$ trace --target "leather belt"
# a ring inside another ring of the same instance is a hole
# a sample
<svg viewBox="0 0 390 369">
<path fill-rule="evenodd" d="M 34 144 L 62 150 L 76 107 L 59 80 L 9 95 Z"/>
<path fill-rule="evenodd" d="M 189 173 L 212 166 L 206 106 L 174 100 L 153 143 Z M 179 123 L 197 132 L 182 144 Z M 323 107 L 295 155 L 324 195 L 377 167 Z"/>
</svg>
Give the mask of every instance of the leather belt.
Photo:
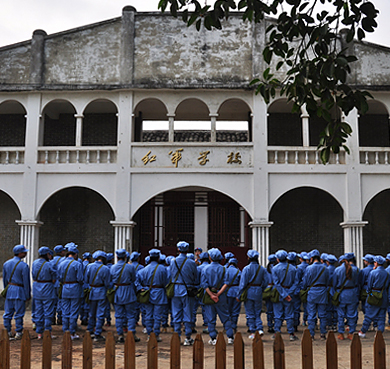
<svg viewBox="0 0 390 369">
<path fill-rule="evenodd" d="M 291 288 L 291 286 L 288 286 L 282 285 L 283 288 Z"/>
<path fill-rule="evenodd" d="M 249 284 L 249 286 L 262 286 L 262 284 Z"/>
<path fill-rule="evenodd" d="M 35 282 L 42 283 L 53 283 L 53 281 L 51 280 L 38 280 Z"/>
<path fill-rule="evenodd" d="M 10 283 L 7 284 L 15 286 L 24 287 L 24 285 L 15 283 L 8 282 Z"/>
<path fill-rule="evenodd" d="M 357 287 L 354 286 L 352 287 L 344 287 L 345 290 L 349 289 L 353 289 Z"/>
<path fill-rule="evenodd" d="M 100 287 L 104 287 L 104 284 L 99 284 L 95 285 L 90 285 L 90 287 L 95 287 L 96 288 Z"/>
<path fill-rule="evenodd" d="M 129 286 L 132 284 L 129 283 L 125 283 L 119 284 L 115 283 L 115 286 Z"/>
<path fill-rule="evenodd" d="M 75 281 L 71 281 L 67 282 L 63 282 L 63 284 L 76 284 L 79 282 Z"/>
<path fill-rule="evenodd" d="M 151 286 L 151 288 L 164 288 L 164 286 L 160 285 L 155 285 Z"/>
<path fill-rule="evenodd" d="M 382 288 L 372 288 L 372 290 L 377 291 L 382 291 Z"/>
</svg>

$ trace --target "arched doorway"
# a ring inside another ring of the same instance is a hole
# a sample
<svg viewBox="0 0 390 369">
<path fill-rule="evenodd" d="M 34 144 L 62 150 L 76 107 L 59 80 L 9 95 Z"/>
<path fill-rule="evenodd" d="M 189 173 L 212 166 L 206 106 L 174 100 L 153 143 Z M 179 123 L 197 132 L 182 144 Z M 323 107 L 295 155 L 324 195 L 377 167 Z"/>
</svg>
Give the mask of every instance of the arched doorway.
<svg viewBox="0 0 390 369">
<path fill-rule="evenodd" d="M 21 220 L 21 215 L 19 211 L 18 207 L 12 199 L 4 192 L 0 190 L 0 266 L 7 260 L 13 257 L 13 253 L 12 251 L 14 246 L 20 243 L 20 226 L 16 224 L 16 220 Z"/>
<path fill-rule="evenodd" d="M 6 101 L 0 104 L 0 146 L 17 147 L 25 147 L 26 123 L 26 110 L 19 102 L 15 101 Z"/>
<path fill-rule="evenodd" d="M 248 224 L 251 219 L 246 211 L 235 201 L 218 191 L 202 188 L 189 187 L 165 192 L 156 196 L 143 205 L 132 218 L 137 224 L 134 230 L 134 248 L 139 250 L 144 258 L 150 249 L 155 247 L 160 249 L 165 255 L 176 255 L 176 245 L 178 241 L 185 240 L 190 244 L 191 253 L 195 247 L 200 247 L 205 251 L 216 246 L 224 253 L 230 251 L 234 253 L 238 259 L 241 267 L 245 266 L 247 260 L 246 253 L 251 244 L 251 234 Z"/>
<path fill-rule="evenodd" d="M 76 187 L 71 187 L 60 191 L 51 196 L 45 203 L 40 211 L 39 215 L 43 225 L 40 229 L 40 245 L 45 245 L 51 248 L 58 244 L 65 244 L 69 242 L 74 242 L 79 245 L 80 254 L 87 251 L 92 252 L 99 249 L 109 252 L 113 252 L 114 246 L 114 231 L 110 221 L 115 219 L 112 209 L 105 199 L 95 191 L 86 188 Z"/>
<path fill-rule="evenodd" d="M 273 253 L 279 249 L 284 249 L 290 251 L 309 251 L 315 248 L 322 252 L 331 253 L 337 256 L 344 253 L 344 246 L 343 231 L 340 224 L 343 220 L 343 211 L 340 205 L 331 195 L 324 191 L 319 189 L 308 187 L 301 187 L 290 191 L 281 196 L 273 206 L 270 213 L 270 221 L 275 222 L 270 229 L 270 252 Z"/>
<path fill-rule="evenodd" d="M 390 190 L 386 189 L 378 194 L 370 200 L 365 209 L 363 216 L 363 220 L 368 221 L 368 223 L 363 229 L 363 246 L 364 254 L 369 253 L 376 255 L 380 254 L 386 256 L 390 251 L 389 245 L 390 237 L 390 230 L 389 226 L 390 220 Z"/>
</svg>

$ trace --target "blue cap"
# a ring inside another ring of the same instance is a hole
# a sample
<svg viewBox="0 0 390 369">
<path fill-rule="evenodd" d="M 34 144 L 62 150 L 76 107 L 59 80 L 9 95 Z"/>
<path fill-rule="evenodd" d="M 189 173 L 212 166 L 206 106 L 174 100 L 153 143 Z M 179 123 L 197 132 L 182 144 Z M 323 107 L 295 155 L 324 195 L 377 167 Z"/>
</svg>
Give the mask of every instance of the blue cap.
<svg viewBox="0 0 390 369">
<path fill-rule="evenodd" d="M 83 259 L 87 259 L 86 258 L 88 259 L 92 257 L 91 253 L 90 252 L 86 252 L 82 255 Z"/>
<path fill-rule="evenodd" d="M 197 246 L 194 250 L 194 253 L 196 251 L 200 251 L 202 253 L 203 252 L 202 248 L 198 247 Z"/>
<path fill-rule="evenodd" d="M 371 254 L 366 254 L 362 259 L 372 264 L 374 262 L 374 258 L 375 256 Z"/>
<path fill-rule="evenodd" d="M 146 256 L 145 259 L 145 263 L 147 266 L 150 262 L 150 256 Z"/>
<path fill-rule="evenodd" d="M 292 261 L 296 260 L 297 255 L 296 252 L 289 252 L 287 256 L 287 260 Z"/>
<path fill-rule="evenodd" d="M 219 261 L 223 259 L 223 257 L 221 251 L 217 248 L 213 248 L 208 251 L 211 260 L 215 261 Z"/>
<path fill-rule="evenodd" d="M 209 259 L 209 253 L 207 252 L 203 252 L 199 255 L 199 259 L 201 260 L 205 259 Z"/>
<path fill-rule="evenodd" d="M 315 250 L 310 251 L 308 255 L 309 255 L 310 258 L 316 257 L 316 256 L 320 257 L 320 253 L 317 249 L 313 249 Z"/>
<path fill-rule="evenodd" d="M 387 260 L 390 260 L 390 253 L 388 253 L 386 257 Z"/>
<path fill-rule="evenodd" d="M 320 257 L 320 259 L 325 260 L 323 261 L 327 261 L 328 257 L 328 254 L 326 253 L 322 253 Z"/>
<path fill-rule="evenodd" d="M 126 257 L 127 253 L 128 252 L 124 249 L 118 249 L 117 251 L 116 249 L 116 254 L 118 258 L 122 258 Z"/>
<path fill-rule="evenodd" d="M 50 249 L 49 250 L 49 254 L 53 256 L 54 255 L 54 251 Z"/>
<path fill-rule="evenodd" d="M 285 250 L 278 250 L 275 255 L 276 255 L 277 259 L 279 259 L 281 261 L 286 260 L 288 254 L 287 253 Z"/>
<path fill-rule="evenodd" d="M 130 256 L 130 260 L 133 261 L 137 260 L 140 256 L 141 254 L 136 251 L 135 251 L 133 252 L 132 252 Z"/>
<path fill-rule="evenodd" d="M 96 261 L 99 258 L 103 258 L 107 259 L 107 255 L 104 251 L 98 250 L 94 252 L 93 257 Z"/>
<path fill-rule="evenodd" d="M 235 257 L 235 256 L 232 252 L 228 252 L 224 254 L 224 258 L 228 261 L 230 261 L 228 260 Z"/>
<path fill-rule="evenodd" d="M 107 261 L 110 261 L 114 259 L 114 254 L 112 253 L 107 253 Z"/>
<path fill-rule="evenodd" d="M 69 246 L 66 249 L 67 252 L 78 254 L 79 252 L 78 247 L 77 249 L 76 245 L 72 246 L 73 245 Z"/>
<path fill-rule="evenodd" d="M 378 255 L 374 257 L 374 261 L 379 264 L 382 265 L 384 264 L 386 260 L 383 256 L 379 255 Z"/>
<path fill-rule="evenodd" d="M 176 258 L 175 257 L 171 255 L 170 255 L 166 257 L 165 263 L 168 265 L 170 265 L 172 260 Z"/>
<path fill-rule="evenodd" d="M 247 251 L 247 254 L 248 258 L 253 259 L 258 258 L 259 256 L 259 255 L 258 251 L 251 249 Z"/>
<path fill-rule="evenodd" d="M 347 253 L 346 252 L 345 257 L 348 261 L 352 260 L 355 256 L 353 252 L 349 253 Z"/>
<path fill-rule="evenodd" d="M 45 255 L 47 255 L 49 252 L 49 255 L 51 250 L 48 247 L 44 246 L 40 248 L 39 247 L 38 253 L 40 256 Z"/>
<path fill-rule="evenodd" d="M 65 249 L 62 245 L 58 245 L 54 247 L 54 252 L 57 253 L 62 253 L 60 252 L 65 251 Z"/>
<path fill-rule="evenodd" d="M 165 262 L 166 261 L 166 257 L 168 257 L 164 254 L 160 254 L 160 258 L 158 259 L 162 262 Z"/>
<path fill-rule="evenodd" d="M 149 256 L 152 257 L 160 257 L 161 252 L 159 251 L 161 250 L 156 249 L 152 249 L 150 250 L 149 251 Z"/>
<path fill-rule="evenodd" d="M 341 255 L 338 260 L 339 262 L 339 263 L 343 261 L 344 260 L 346 260 L 346 256 L 345 255 Z"/>
<path fill-rule="evenodd" d="M 304 251 L 302 253 L 301 251 L 301 255 L 300 253 L 302 259 L 305 260 L 310 260 L 310 257 L 308 253 Z"/>
<path fill-rule="evenodd" d="M 28 248 L 27 250 L 24 245 L 16 245 L 13 249 L 14 254 L 16 255 L 20 253 L 28 252 Z"/>
<path fill-rule="evenodd" d="M 184 241 L 181 241 L 177 243 L 177 247 L 179 251 L 185 253 L 183 252 L 188 252 L 189 246 L 189 244 L 188 243 Z"/>
<path fill-rule="evenodd" d="M 71 243 L 67 243 L 64 247 L 65 249 L 69 249 L 69 247 L 77 247 L 75 248 L 79 247 L 73 242 L 69 242 Z"/>
<path fill-rule="evenodd" d="M 327 261 L 331 264 L 333 264 L 337 262 L 337 258 L 333 255 L 332 254 L 328 254 Z"/>
<path fill-rule="evenodd" d="M 236 265 L 238 262 L 239 261 L 235 258 L 230 258 L 228 264 L 232 264 Z"/>
<path fill-rule="evenodd" d="M 187 255 L 186 255 L 188 259 L 195 260 L 195 255 L 192 253 L 187 253 Z"/>
<path fill-rule="evenodd" d="M 130 258 L 130 254 L 127 250 L 126 253 L 126 258 Z"/>
<path fill-rule="evenodd" d="M 277 258 L 275 254 L 270 254 L 268 257 L 268 261 L 271 263 L 273 263 L 277 262 Z"/>
</svg>

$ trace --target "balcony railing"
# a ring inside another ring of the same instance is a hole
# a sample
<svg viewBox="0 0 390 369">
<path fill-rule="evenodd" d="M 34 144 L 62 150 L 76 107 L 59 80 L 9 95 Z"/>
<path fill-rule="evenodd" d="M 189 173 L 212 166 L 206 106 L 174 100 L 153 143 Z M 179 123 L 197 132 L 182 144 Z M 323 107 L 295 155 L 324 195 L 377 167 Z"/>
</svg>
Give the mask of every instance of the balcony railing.
<svg viewBox="0 0 390 369">
<path fill-rule="evenodd" d="M 369 147 L 363 147 L 365 148 L 360 148 L 360 164 L 371 165 L 388 165 L 390 160 L 390 148 L 388 147 L 379 148 Z"/>
<path fill-rule="evenodd" d="M 69 164 L 74 163 L 78 164 L 81 163 L 85 164 L 116 163 L 117 157 L 117 146 L 109 147 L 105 147 L 100 147 L 50 147 L 40 147 L 38 150 L 38 164 Z"/>
<path fill-rule="evenodd" d="M 2 148 L 0 146 L 0 164 L 23 164 L 24 162 L 24 147 Z"/>
<path fill-rule="evenodd" d="M 320 152 L 314 147 L 280 147 L 273 146 L 268 148 L 268 164 L 278 164 L 311 165 L 322 164 L 320 156 Z M 342 151 L 338 154 L 330 154 L 329 164 L 346 164 L 346 155 L 345 151 Z"/>
</svg>

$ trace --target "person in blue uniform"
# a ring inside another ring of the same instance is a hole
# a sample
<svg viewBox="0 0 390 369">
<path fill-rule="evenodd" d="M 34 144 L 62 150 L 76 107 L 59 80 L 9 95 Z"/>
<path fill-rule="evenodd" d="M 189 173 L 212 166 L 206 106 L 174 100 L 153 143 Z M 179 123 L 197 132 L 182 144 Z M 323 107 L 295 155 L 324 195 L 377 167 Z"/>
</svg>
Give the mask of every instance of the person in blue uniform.
<svg viewBox="0 0 390 369">
<path fill-rule="evenodd" d="M 311 265 L 308 266 L 304 274 L 302 285 L 304 290 L 310 288 L 308 292 L 307 302 L 308 320 L 308 326 L 312 339 L 314 339 L 315 333 L 315 328 L 317 317 L 317 313 L 320 320 L 320 326 L 321 340 L 326 340 L 327 324 L 327 315 L 328 295 L 327 291 L 329 282 L 329 272 L 326 264 L 320 263 L 320 255 L 319 251 L 315 249 L 309 253 Z"/>
<path fill-rule="evenodd" d="M 76 333 L 77 323 L 77 319 L 79 314 L 80 304 L 80 297 L 83 280 L 83 269 L 82 264 L 77 261 L 79 251 L 76 246 L 71 245 L 67 247 L 66 258 L 59 264 L 57 272 L 57 278 L 62 285 L 61 306 L 62 308 L 63 332 L 70 331 L 72 340 L 79 339 L 79 337 Z"/>
<path fill-rule="evenodd" d="M 299 294 L 299 291 L 298 293 L 296 288 L 292 293 L 291 297 L 292 297 L 293 304 L 294 308 L 294 327 L 295 331 L 298 331 L 299 319 L 299 315 L 297 316 L 296 310 L 299 310 L 300 313 L 301 301 Z M 287 259 L 288 264 L 297 269 L 297 261 L 298 255 L 296 252 L 292 251 L 288 252 Z"/>
<path fill-rule="evenodd" d="M 210 263 L 209 255 L 208 252 L 202 252 L 199 256 L 200 263 L 201 263 L 198 267 L 198 276 L 200 282 L 200 280 L 201 274 L 203 269 L 207 267 Z M 202 311 L 203 325 L 204 328 L 202 333 L 209 334 L 207 317 L 205 311 L 205 306 L 203 302 L 202 303 L 202 298 L 200 298 L 199 301 Z"/>
<path fill-rule="evenodd" d="M 136 297 L 135 288 L 136 274 L 134 265 L 126 263 L 126 249 L 120 249 L 116 251 L 118 262 L 110 268 L 111 280 L 116 290 L 114 302 L 115 312 L 115 321 L 118 338 L 117 343 L 125 343 L 123 328 L 126 322 L 129 331 L 133 333 L 135 341 L 139 343 L 140 339 L 136 335 L 135 326 L 136 328 Z"/>
<path fill-rule="evenodd" d="M 328 323 L 328 330 L 336 331 L 337 329 L 337 311 L 335 306 L 334 306 L 329 298 L 327 309 Z M 326 262 L 328 267 L 329 277 L 329 282 L 328 289 L 329 295 L 330 297 L 330 292 L 332 288 L 333 279 L 333 275 L 336 267 L 335 265 L 337 261 L 337 259 L 334 255 L 330 254 L 328 254 L 327 260 Z"/>
<path fill-rule="evenodd" d="M 7 330 L 9 337 L 13 337 L 12 330 L 12 326 L 11 322 L 13 317 L 15 319 L 16 333 L 14 338 L 18 340 L 22 338 L 23 330 L 23 321 L 25 313 L 26 303 L 31 297 L 30 271 L 28 265 L 21 260 L 26 257 L 28 250 L 24 245 L 16 245 L 13 249 L 14 257 L 3 264 L 3 281 L 4 289 L 8 286 L 7 294 L 5 301 L 3 319 L 4 328 Z"/>
<path fill-rule="evenodd" d="M 244 268 L 241 275 L 240 282 L 236 297 L 238 301 L 242 293 L 245 288 L 249 286 L 248 291 L 247 299 L 244 303 L 246 314 L 247 323 L 250 334 L 249 338 L 254 339 L 256 330 L 261 336 L 264 334 L 261 316 L 262 302 L 262 293 L 267 286 L 269 281 L 268 275 L 266 269 L 260 265 L 258 259 L 260 254 L 255 250 L 248 250 L 247 255 L 249 264 Z"/>
<path fill-rule="evenodd" d="M 134 266 L 136 274 L 137 275 L 139 271 L 141 271 L 144 267 L 139 261 L 141 255 L 139 252 L 135 251 L 133 251 L 130 255 L 130 263 Z M 141 305 L 143 304 L 136 302 L 135 311 L 136 309 L 136 322 L 138 325 L 139 319 L 140 321 Z M 144 313 L 142 313 L 142 318 L 144 318 Z M 145 328 L 145 325 L 143 321 L 142 324 Z"/>
<path fill-rule="evenodd" d="M 177 248 L 180 255 L 171 261 L 170 270 L 170 277 L 173 281 L 177 278 L 174 287 L 174 295 L 171 301 L 172 317 L 175 331 L 181 336 L 181 324 L 184 323 L 186 336 L 183 345 L 187 346 L 192 345 L 194 341 L 191 337 L 192 333 L 192 315 L 195 298 L 188 295 L 186 288 L 195 287 L 197 282 L 198 273 L 195 261 L 187 259 L 186 255 L 190 245 L 184 241 L 177 242 Z"/>
<path fill-rule="evenodd" d="M 217 248 L 213 248 L 208 251 L 211 263 L 208 267 L 202 270 L 201 279 L 201 286 L 208 295 L 213 299 L 214 303 L 205 305 L 205 309 L 208 322 L 208 327 L 210 339 L 208 343 L 212 345 L 216 345 L 217 330 L 215 329 L 217 313 L 223 325 L 228 339 L 228 344 L 234 344 L 234 334 L 228 310 L 227 303 L 226 289 L 228 288 L 228 281 L 225 267 L 220 264 L 223 258 L 221 251 Z"/>
<path fill-rule="evenodd" d="M 195 259 L 196 265 L 200 265 L 200 255 L 203 251 L 202 248 L 198 247 L 197 246 L 194 250 Z"/>
<path fill-rule="evenodd" d="M 95 342 L 100 342 L 105 340 L 105 337 L 101 335 L 105 316 L 106 303 L 107 299 L 106 296 L 107 290 L 111 285 L 111 276 L 109 268 L 105 265 L 107 255 L 104 251 L 98 250 L 92 255 L 95 262 L 88 265 L 85 273 L 84 282 L 89 285 L 91 289 L 89 298 L 90 302 L 90 307 L 87 330 L 89 331 Z"/>
<path fill-rule="evenodd" d="M 345 339 L 344 335 L 345 329 L 345 319 L 349 327 L 349 333 L 347 337 L 348 339 L 352 340 L 356 327 L 358 316 L 359 291 L 358 282 L 358 274 L 359 272 L 357 267 L 351 263 L 354 258 L 354 253 L 348 253 L 340 257 L 340 266 L 336 268 L 333 277 L 332 286 L 333 284 L 333 291 L 332 295 L 336 292 L 341 292 L 339 300 L 341 304 L 337 307 L 338 323 L 338 339 L 343 340 Z"/>
<path fill-rule="evenodd" d="M 388 325 L 385 329 L 387 330 L 385 331 L 390 331 L 390 302 L 389 300 L 389 304 L 387 308 L 388 321 Z M 390 254 L 389 252 L 386 256 L 387 265 L 388 265 L 385 270 L 390 274 Z"/>
<path fill-rule="evenodd" d="M 274 319 L 273 304 L 271 300 L 269 299 L 265 299 L 266 305 L 267 313 L 267 319 L 268 333 L 275 333 L 274 328 Z M 266 268 L 268 277 L 268 282 L 267 287 L 273 288 L 272 273 L 272 269 L 277 263 L 277 259 L 275 254 L 270 254 L 268 257 L 268 263 Z"/>
<path fill-rule="evenodd" d="M 374 257 L 374 269 L 369 274 L 367 285 L 367 294 L 369 295 L 374 291 L 378 292 L 382 292 L 382 303 L 380 306 L 372 305 L 368 302 L 366 302 L 366 311 L 363 322 L 362 327 L 359 333 L 360 337 L 364 338 L 367 331 L 368 331 L 370 324 L 376 320 L 378 324 L 378 328 L 383 334 L 385 327 L 386 312 L 388 304 L 388 290 L 390 282 L 389 275 L 384 268 L 383 265 L 385 262 L 385 258 L 380 255 Z"/>
<path fill-rule="evenodd" d="M 233 331 L 236 332 L 237 330 L 237 325 L 240 312 L 241 308 L 241 301 L 237 301 L 236 297 L 238 296 L 239 287 L 241 276 L 241 270 L 237 267 L 238 261 L 236 258 L 231 258 L 227 266 L 226 273 L 227 276 L 226 279 L 228 286 L 227 292 L 226 292 L 228 308 L 229 314 L 231 321 Z"/>
<path fill-rule="evenodd" d="M 367 284 L 369 275 L 374 268 L 374 255 L 368 254 L 366 254 L 363 258 L 364 268 L 361 270 L 359 272 L 358 278 L 360 293 L 361 306 L 363 314 L 365 314 L 365 306 L 367 294 Z"/>
<path fill-rule="evenodd" d="M 164 310 L 164 306 L 169 302 L 165 293 L 165 287 L 168 283 L 167 272 L 165 267 L 159 263 L 160 255 L 160 251 L 157 249 L 153 249 L 149 251 L 150 260 L 150 264 L 145 267 L 142 272 L 137 275 L 137 281 L 136 283 L 138 291 L 150 290 L 149 302 L 144 305 L 146 313 L 146 317 L 145 320 L 148 338 L 153 331 L 155 333 L 157 341 L 161 343 L 160 330 Z"/>
<path fill-rule="evenodd" d="M 58 294 L 59 282 L 57 277 L 56 280 L 54 284 L 55 296 L 55 306 L 53 320 L 53 325 L 62 325 L 62 318 L 61 299 L 58 298 Z M 55 255 L 51 261 L 54 265 L 56 272 L 58 269 L 58 267 L 61 262 L 66 259 L 65 258 L 66 252 L 65 248 L 61 245 L 58 245 L 53 248 Z"/>
<path fill-rule="evenodd" d="M 109 327 L 110 325 L 111 327 L 111 308 L 110 304 L 108 300 L 106 300 L 105 318 L 106 322 L 105 326 Z M 110 270 L 113 265 L 114 259 L 114 254 L 112 253 L 107 253 L 107 261 L 106 265 Z"/>
<path fill-rule="evenodd" d="M 235 258 L 235 255 L 231 252 L 226 252 L 224 255 L 225 261 L 225 265 L 228 265 L 230 260 L 230 259 Z"/>
<path fill-rule="evenodd" d="M 42 334 L 45 330 L 52 331 L 52 325 L 55 303 L 55 294 L 54 283 L 56 280 L 56 269 L 53 263 L 50 262 L 50 254 L 51 250 L 47 247 L 41 247 L 38 251 L 39 258 L 33 262 L 32 269 L 33 289 L 33 298 L 35 306 L 35 315 L 36 331 L 38 335 L 38 339 L 42 339 Z"/>
<path fill-rule="evenodd" d="M 302 252 L 298 255 L 300 263 L 297 267 L 296 273 L 295 282 L 296 287 L 294 293 L 298 295 L 301 289 L 302 291 L 302 286 L 303 278 L 305 271 L 309 264 L 308 262 L 310 259 L 307 252 Z M 300 323 L 301 307 L 302 304 L 300 300 L 299 301 L 295 300 L 294 307 L 294 325 L 295 331 L 298 331 L 298 327 Z M 307 304 L 306 301 L 303 305 L 304 312 L 303 317 L 303 326 L 306 326 L 308 317 L 307 308 Z"/>
<path fill-rule="evenodd" d="M 87 326 L 88 325 L 89 305 L 85 300 L 84 295 L 81 298 L 81 304 L 80 313 L 81 325 Z M 92 259 L 92 256 L 90 252 L 86 252 L 82 255 L 83 263 L 82 261 L 83 267 L 83 273 L 85 277 L 85 275 L 87 266 L 91 263 Z M 88 284 L 83 283 L 82 291 L 86 290 L 85 289 L 89 288 Z"/>
<path fill-rule="evenodd" d="M 166 333 L 168 330 L 169 324 L 168 324 L 170 305 L 170 301 L 171 300 L 167 299 L 167 304 L 164 305 L 163 310 L 161 325 L 162 325 L 161 332 L 162 333 Z M 169 282 L 169 266 L 170 260 L 166 255 L 162 254 L 160 254 L 160 256 L 159 263 L 165 267 L 167 272 L 167 278 Z"/>
<path fill-rule="evenodd" d="M 275 253 L 279 263 L 272 269 L 272 277 L 274 286 L 280 294 L 279 301 L 273 304 L 275 319 L 275 332 L 280 332 L 281 326 L 284 319 L 286 320 L 288 333 L 290 334 L 290 341 L 294 341 L 298 339 L 293 332 L 295 331 L 294 324 L 294 308 L 293 301 L 291 296 L 296 287 L 295 282 L 296 272 L 296 268 L 290 266 L 287 262 L 287 252 L 283 250 L 280 250 Z"/>
</svg>

